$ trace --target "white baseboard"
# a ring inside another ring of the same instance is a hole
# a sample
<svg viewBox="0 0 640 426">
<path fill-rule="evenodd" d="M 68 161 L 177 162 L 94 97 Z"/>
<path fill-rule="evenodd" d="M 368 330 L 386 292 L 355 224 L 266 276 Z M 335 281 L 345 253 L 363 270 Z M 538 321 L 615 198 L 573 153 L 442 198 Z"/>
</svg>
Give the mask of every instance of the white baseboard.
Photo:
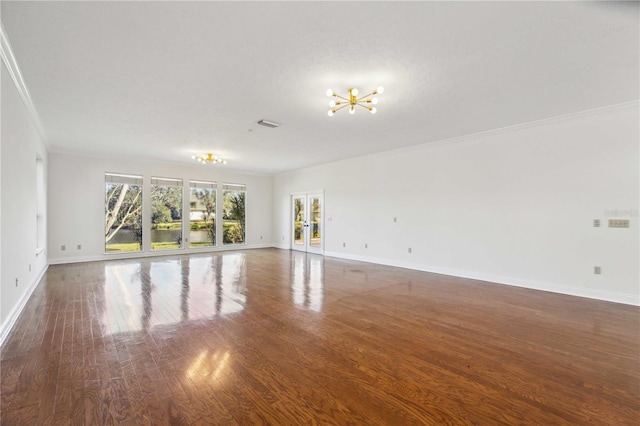
<svg viewBox="0 0 640 426">
<path fill-rule="evenodd" d="M 263 244 L 238 245 L 228 246 L 221 246 L 197 248 L 192 248 L 179 250 L 169 250 L 128 253 L 122 253 L 102 254 L 85 256 L 69 257 L 49 258 L 49 264 L 54 265 L 58 264 L 79 263 L 97 261 L 153 257 L 166 256 L 189 254 L 197 254 L 211 252 L 233 251 L 242 250 L 274 247 L 273 244 L 267 243 Z"/>
<path fill-rule="evenodd" d="M 3 324 L 0 329 L 0 348 L 4 343 L 6 338 L 7 338 L 29 299 L 41 281 L 48 268 L 47 264 L 43 269 L 36 279 L 32 282 L 27 290 L 23 294 L 19 301 L 14 307 Z"/>
<path fill-rule="evenodd" d="M 600 300 L 636 306 L 640 306 L 640 297 L 634 294 L 622 293 L 590 288 L 568 286 L 560 284 L 534 281 L 475 272 L 455 270 L 429 265 L 409 263 L 380 258 L 374 258 L 337 252 L 324 252 L 325 256 L 365 262 L 416 270 L 484 281 L 501 284 L 556 293 Z"/>
<path fill-rule="evenodd" d="M 288 244 L 272 244 L 271 247 L 280 249 L 287 250 L 291 249 L 290 245 Z"/>
</svg>

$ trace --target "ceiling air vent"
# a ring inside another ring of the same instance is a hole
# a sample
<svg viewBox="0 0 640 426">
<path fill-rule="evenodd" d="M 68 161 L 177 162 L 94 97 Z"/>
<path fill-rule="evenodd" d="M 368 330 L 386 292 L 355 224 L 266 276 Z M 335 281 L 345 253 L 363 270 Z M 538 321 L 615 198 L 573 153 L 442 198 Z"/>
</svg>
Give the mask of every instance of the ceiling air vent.
<svg viewBox="0 0 640 426">
<path fill-rule="evenodd" d="M 275 128 L 279 127 L 279 124 L 271 121 L 265 120 L 261 120 L 257 122 L 260 125 L 267 126 L 265 127 Z"/>
</svg>

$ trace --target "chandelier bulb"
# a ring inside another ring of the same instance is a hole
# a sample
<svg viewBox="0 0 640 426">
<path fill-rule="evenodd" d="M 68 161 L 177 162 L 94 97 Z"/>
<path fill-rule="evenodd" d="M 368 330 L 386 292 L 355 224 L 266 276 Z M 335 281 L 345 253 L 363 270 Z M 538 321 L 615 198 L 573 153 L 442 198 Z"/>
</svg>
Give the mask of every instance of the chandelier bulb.
<svg viewBox="0 0 640 426">
<path fill-rule="evenodd" d="M 384 88 L 383 86 L 379 86 L 376 90 L 377 93 L 380 94 L 384 93 Z"/>
<path fill-rule="evenodd" d="M 329 102 L 329 106 L 333 108 L 335 105 L 336 107 L 336 102 L 332 100 L 332 101 Z"/>
<path fill-rule="evenodd" d="M 357 88 L 353 88 L 352 90 L 351 88 L 351 92 L 353 96 L 357 96 L 359 92 Z"/>
<path fill-rule="evenodd" d="M 378 111 L 377 110 L 375 107 L 371 107 L 373 108 L 370 108 L 370 112 L 373 114 L 374 114 Z"/>
<path fill-rule="evenodd" d="M 334 93 L 332 89 L 328 89 L 326 92 L 327 96 L 331 97 L 334 96 Z"/>
<path fill-rule="evenodd" d="M 333 110 L 329 110 L 328 112 L 328 116 L 330 117 L 334 115 L 334 111 Z"/>
<path fill-rule="evenodd" d="M 354 106 L 351 106 L 349 112 L 351 115 L 355 114 L 355 110 Z"/>
<path fill-rule="evenodd" d="M 378 100 L 377 98 L 373 98 L 371 101 L 371 103 L 375 105 L 378 104 Z"/>
</svg>

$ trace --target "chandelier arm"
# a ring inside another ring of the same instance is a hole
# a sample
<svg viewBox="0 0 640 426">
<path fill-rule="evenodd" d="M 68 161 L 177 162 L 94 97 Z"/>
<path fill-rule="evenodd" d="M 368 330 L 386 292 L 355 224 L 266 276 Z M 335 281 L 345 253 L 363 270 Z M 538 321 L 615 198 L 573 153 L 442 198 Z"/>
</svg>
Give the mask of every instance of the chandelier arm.
<svg viewBox="0 0 640 426">
<path fill-rule="evenodd" d="M 368 94 L 361 97 L 357 99 L 357 102 L 359 102 L 364 99 L 370 96 L 374 96 L 374 92 L 372 92 Z"/>
<path fill-rule="evenodd" d="M 362 103 L 356 103 L 356 105 L 360 106 L 368 110 L 369 110 L 369 107 L 361 104 Z"/>
<path fill-rule="evenodd" d="M 334 111 L 336 112 L 340 110 L 349 106 L 350 106 L 350 104 L 346 104 L 341 106 L 340 107 L 333 110 Z"/>
<path fill-rule="evenodd" d="M 334 94 L 333 97 L 335 97 L 339 98 L 348 102 L 351 100 L 349 99 L 344 97 L 336 94 Z"/>
</svg>

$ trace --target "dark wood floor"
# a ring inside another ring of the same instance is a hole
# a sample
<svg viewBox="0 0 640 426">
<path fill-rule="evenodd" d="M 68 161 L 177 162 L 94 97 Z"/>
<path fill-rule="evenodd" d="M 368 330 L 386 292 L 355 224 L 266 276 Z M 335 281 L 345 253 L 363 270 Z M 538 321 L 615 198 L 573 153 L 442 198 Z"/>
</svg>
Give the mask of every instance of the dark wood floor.
<svg viewBox="0 0 640 426">
<path fill-rule="evenodd" d="M 272 249 L 51 266 L 3 347 L 1 357 L 1 425 L 120 424 L 141 425 L 184 424 L 295 425 L 308 424 L 406 425 L 417 424 L 637 425 L 640 414 L 640 308 L 401 269 Z"/>
</svg>

